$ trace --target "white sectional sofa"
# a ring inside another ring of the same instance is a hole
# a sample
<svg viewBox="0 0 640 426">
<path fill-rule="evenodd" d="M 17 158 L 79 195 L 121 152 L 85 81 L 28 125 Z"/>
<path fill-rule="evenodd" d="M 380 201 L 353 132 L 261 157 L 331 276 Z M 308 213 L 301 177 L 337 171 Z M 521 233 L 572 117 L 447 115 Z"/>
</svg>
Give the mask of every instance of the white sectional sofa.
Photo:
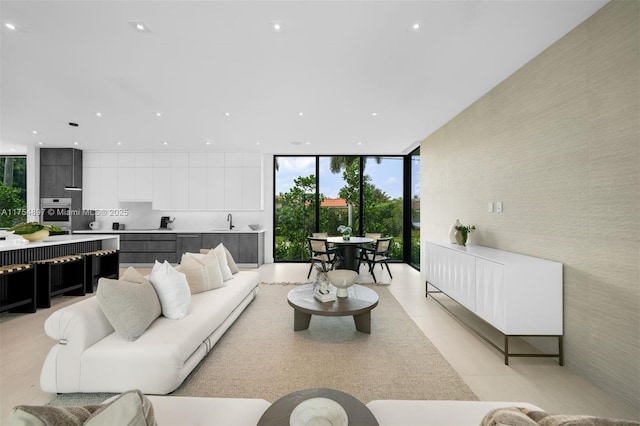
<svg viewBox="0 0 640 426">
<path fill-rule="evenodd" d="M 198 364 L 256 295 L 258 291 L 259 275 L 256 271 L 239 271 L 221 288 L 192 295 L 188 315 L 180 320 L 169 319 L 162 316 L 156 319 L 142 335 L 133 341 L 125 339 L 117 334 L 103 313 L 95 296 L 54 312 L 45 322 L 45 333 L 58 342 L 48 353 L 41 372 L 41 386 L 44 391 L 60 393 L 83 392 L 122 392 L 136 388 L 147 394 L 166 394 L 175 390 Z"/>
</svg>

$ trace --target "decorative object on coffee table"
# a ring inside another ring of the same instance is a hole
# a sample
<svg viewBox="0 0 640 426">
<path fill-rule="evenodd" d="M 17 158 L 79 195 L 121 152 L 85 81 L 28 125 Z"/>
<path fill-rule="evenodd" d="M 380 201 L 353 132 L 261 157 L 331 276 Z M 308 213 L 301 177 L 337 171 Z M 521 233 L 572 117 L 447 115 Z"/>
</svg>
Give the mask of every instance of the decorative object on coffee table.
<svg viewBox="0 0 640 426">
<path fill-rule="evenodd" d="M 343 424 L 333 410 L 334 404 L 328 405 L 322 409 L 315 411 L 315 418 L 309 418 L 313 414 L 308 411 L 311 399 L 329 400 L 343 409 L 348 419 L 348 424 L 356 425 L 379 426 L 378 421 L 367 406 L 350 394 L 335 389 L 321 388 L 311 388 L 292 392 L 275 401 L 263 414 L 259 421 L 257 426 L 291 425 L 291 426 L 323 424 L 339 425 Z M 297 409 L 304 416 L 293 416 Z M 307 423 L 299 422 L 307 418 Z"/>
<path fill-rule="evenodd" d="M 348 297 L 348 288 L 352 286 L 355 282 L 358 276 L 358 273 L 352 270 L 346 269 L 341 269 L 337 270 L 333 270 L 326 273 L 328 280 L 337 288 L 336 297 Z"/>
</svg>

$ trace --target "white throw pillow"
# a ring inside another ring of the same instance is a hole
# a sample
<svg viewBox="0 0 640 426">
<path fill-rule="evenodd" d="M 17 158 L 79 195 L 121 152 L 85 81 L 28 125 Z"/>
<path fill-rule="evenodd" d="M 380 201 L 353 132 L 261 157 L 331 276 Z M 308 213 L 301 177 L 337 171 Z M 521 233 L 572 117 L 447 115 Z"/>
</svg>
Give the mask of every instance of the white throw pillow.
<svg viewBox="0 0 640 426">
<path fill-rule="evenodd" d="M 161 304 L 163 316 L 172 319 L 183 319 L 187 314 L 191 299 L 191 295 L 188 283 L 184 274 L 177 271 L 166 261 L 163 263 L 156 261 L 150 275 L 149 280 L 155 289 Z"/>
<path fill-rule="evenodd" d="M 185 274 L 191 293 L 194 294 L 212 290 L 224 286 L 223 278 L 217 258 L 214 254 L 208 257 L 198 254 L 185 253 L 182 257 L 181 263 L 176 268 L 176 270 Z"/>
<path fill-rule="evenodd" d="M 216 256 L 218 260 L 223 277 L 223 280 L 226 281 L 233 278 L 233 275 L 228 265 L 225 248 L 223 244 L 221 243 L 212 250 L 212 251 Z"/>
</svg>

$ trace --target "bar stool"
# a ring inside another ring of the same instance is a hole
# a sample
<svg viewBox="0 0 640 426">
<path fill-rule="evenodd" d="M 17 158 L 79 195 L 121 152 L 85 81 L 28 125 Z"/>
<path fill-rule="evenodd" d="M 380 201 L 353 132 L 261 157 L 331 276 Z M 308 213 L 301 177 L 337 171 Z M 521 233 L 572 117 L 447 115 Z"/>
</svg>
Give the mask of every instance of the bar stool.
<svg viewBox="0 0 640 426">
<path fill-rule="evenodd" d="M 85 284 L 86 286 L 85 291 L 88 293 L 94 293 L 94 286 L 97 285 L 99 278 L 110 278 L 117 279 L 119 276 L 119 251 L 115 249 L 102 249 L 90 252 L 81 253 L 85 259 Z"/>
<path fill-rule="evenodd" d="M 36 288 L 35 269 L 29 264 L 13 264 L 0 267 L 0 312 L 25 312 L 32 313 L 36 312 Z"/>
<path fill-rule="evenodd" d="M 36 282 L 37 308 L 49 308 L 51 305 L 51 298 L 60 294 L 68 295 L 81 296 L 86 294 L 85 275 L 85 265 L 84 256 L 80 255 L 69 255 L 60 257 L 33 261 L 32 263 L 36 269 Z"/>
</svg>

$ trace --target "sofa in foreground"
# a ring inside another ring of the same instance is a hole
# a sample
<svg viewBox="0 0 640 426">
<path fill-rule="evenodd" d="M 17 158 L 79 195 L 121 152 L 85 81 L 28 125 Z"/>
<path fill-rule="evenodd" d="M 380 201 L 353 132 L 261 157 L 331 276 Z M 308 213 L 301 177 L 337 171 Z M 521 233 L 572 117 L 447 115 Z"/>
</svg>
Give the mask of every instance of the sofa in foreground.
<svg viewBox="0 0 640 426">
<path fill-rule="evenodd" d="M 197 277 L 211 277 L 219 268 L 212 264 L 207 265 L 205 260 L 216 257 L 212 254 L 204 259 L 199 271 L 197 266 L 187 271 L 182 263 L 185 274 L 176 272 L 167 264 L 158 268 L 165 268 L 162 279 L 175 275 L 183 281 L 187 278 L 191 280 L 185 294 L 185 282 L 174 288 L 170 286 L 167 300 L 174 301 L 183 298 L 183 312 L 166 316 L 168 308 L 162 302 L 162 315 L 152 299 L 156 296 L 149 282 L 135 275 L 126 283 L 128 287 L 106 280 L 99 283 L 97 295 L 56 311 L 45 322 L 45 332 L 57 342 L 47 355 L 41 373 L 41 386 L 44 391 L 59 393 L 84 392 L 124 392 L 131 389 L 138 389 L 146 394 L 166 394 L 174 391 L 197 365 L 255 297 L 258 291 L 259 275 L 256 271 L 236 271 L 223 281 L 218 277 L 215 289 L 201 288 L 208 283 L 198 282 L 198 292 L 193 289 Z M 127 328 L 127 319 L 146 311 L 150 311 L 150 319 L 141 326 Z M 101 298 L 108 300 L 111 296 L 113 302 L 110 311 Z M 152 300 L 146 303 L 130 304 L 131 300 L 148 299 Z M 176 287 L 183 293 L 181 298 L 172 293 Z M 130 288 L 130 293 L 118 296 L 118 291 Z M 127 317 L 120 314 L 128 309 L 130 311 Z M 154 270 L 149 278 L 153 282 Z"/>
<path fill-rule="evenodd" d="M 104 425 L 121 424 L 147 426 L 161 425 L 222 426 L 245 426 L 258 425 L 263 414 L 272 405 L 265 399 L 147 396 L 135 390 L 114 397 L 102 404 L 82 407 L 20 406 L 14 408 L 9 417 L 9 426 L 80 425 Z M 523 402 L 408 400 L 376 400 L 365 404 L 381 426 L 639 426 L 640 422 L 584 416 L 548 414 L 535 405 Z M 290 425 L 285 418 L 282 425 Z"/>
</svg>

